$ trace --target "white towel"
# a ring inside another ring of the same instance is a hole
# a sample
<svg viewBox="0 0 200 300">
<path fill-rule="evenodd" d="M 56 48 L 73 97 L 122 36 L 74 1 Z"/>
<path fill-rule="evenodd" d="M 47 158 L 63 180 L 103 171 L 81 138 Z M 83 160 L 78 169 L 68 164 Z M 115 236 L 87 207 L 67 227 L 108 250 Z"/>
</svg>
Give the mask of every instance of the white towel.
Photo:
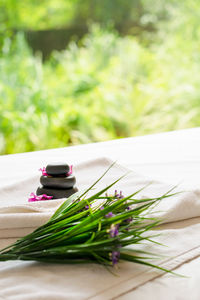
<svg viewBox="0 0 200 300">
<path fill-rule="evenodd" d="M 95 264 L 85 265 L 65 265 L 36 263 L 32 262 L 11 261 L 0 263 L 0 295 L 3 299 L 26 300 L 40 300 L 47 299 L 52 300 L 57 299 L 62 300 L 71 299 L 91 299 L 95 300 L 110 299 L 115 299 L 140 286 L 156 277 L 162 276 L 159 271 L 143 266 L 125 262 L 119 264 L 119 269 L 114 271 L 119 276 L 114 276 L 103 267 Z M 191 191 L 168 198 L 164 199 L 155 209 L 160 211 L 157 215 L 163 218 L 163 222 L 168 223 L 163 225 L 153 233 L 163 233 L 157 240 L 169 246 L 167 247 L 162 247 L 158 245 L 152 246 L 144 245 L 142 249 L 153 251 L 159 254 L 167 255 L 167 257 L 161 261 L 154 261 L 154 263 L 170 269 L 173 269 L 194 258 L 200 254 L 199 232 L 200 228 L 200 208 L 199 191 Z M 3 247 L 9 244 L 15 240 L 7 237 L 17 237 L 21 236 L 47 221 L 58 206 L 62 203 L 63 199 L 32 203 L 28 203 L 27 200 L 30 192 L 34 192 L 39 182 L 39 175 L 13 185 L 1 188 L 0 193 L 1 197 L 0 230 L 1 237 L 0 246 Z M 77 185 L 79 189 L 84 189 L 93 183 L 108 167 L 113 162 L 103 158 L 97 160 L 89 161 L 75 166 L 75 174 L 77 178 Z M 111 191 L 115 189 L 122 190 L 125 195 L 132 193 L 151 181 L 151 180 L 133 172 L 121 180 Z M 137 196 L 139 197 L 150 197 L 159 196 L 168 191 L 172 187 L 162 183 L 155 181 Z M 97 187 L 100 188 L 106 184 L 109 184 L 128 170 L 117 164 L 113 167 Z M 173 223 L 177 220 L 185 220 L 183 221 Z"/>
<path fill-rule="evenodd" d="M 0 192 L 0 238 L 20 237 L 32 231 L 39 226 L 45 223 L 59 206 L 66 199 L 51 200 L 32 202 L 28 202 L 28 198 L 31 192 L 35 192 L 39 183 L 40 174 L 38 171 L 38 176 L 34 176 L 14 184 L 1 187 Z M 155 216 L 163 219 L 163 223 L 186 219 L 200 216 L 200 190 L 194 190 L 196 191 L 185 192 L 163 200 L 161 202 L 156 208 L 158 212 Z M 128 195 L 150 183 L 151 184 L 135 197 L 141 198 L 160 196 L 170 190 L 174 186 L 172 186 L 156 181 L 151 182 L 151 180 L 143 176 L 132 171 L 115 185 L 110 192 L 114 192 L 115 189 L 122 190 L 124 195 Z M 96 179 L 100 177 L 103 173 L 113 162 L 105 158 L 88 161 L 78 165 L 74 169 L 77 180 L 77 187 L 81 190 L 83 190 L 90 186 Z M 130 171 L 126 168 L 116 163 L 109 171 L 103 179 L 97 185 L 96 190 L 97 190 L 111 183 L 123 175 Z M 176 188 L 172 193 L 178 191 Z"/>
</svg>

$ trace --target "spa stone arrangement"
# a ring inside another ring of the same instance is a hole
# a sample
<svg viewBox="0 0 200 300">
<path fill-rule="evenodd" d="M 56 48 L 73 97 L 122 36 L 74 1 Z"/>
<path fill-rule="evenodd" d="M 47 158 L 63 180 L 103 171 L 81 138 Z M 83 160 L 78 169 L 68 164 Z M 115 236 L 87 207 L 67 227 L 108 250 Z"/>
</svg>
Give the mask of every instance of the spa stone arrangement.
<svg viewBox="0 0 200 300">
<path fill-rule="evenodd" d="M 61 162 L 57 163 L 52 163 L 47 165 L 46 168 L 40 169 L 42 171 L 42 175 L 40 178 L 40 182 L 42 186 L 43 187 L 38 187 L 37 191 L 36 192 L 37 195 L 41 195 L 45 194 L 49 196 L 52 196 L 52 199 L 66 198 L 70 196 L 78 191 L 77 187 L 75 186 L 76 182 L 76 178 L 75 177 L 72 173 L 72 167 L 65 163 Z"/>
</svg>

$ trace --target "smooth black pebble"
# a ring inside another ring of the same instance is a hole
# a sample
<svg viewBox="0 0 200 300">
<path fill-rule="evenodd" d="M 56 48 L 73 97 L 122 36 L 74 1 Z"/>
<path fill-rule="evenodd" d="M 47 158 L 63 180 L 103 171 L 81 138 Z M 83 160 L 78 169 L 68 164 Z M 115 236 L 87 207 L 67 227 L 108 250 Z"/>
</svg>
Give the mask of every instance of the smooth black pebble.
<svg viewBox="0 0 200 300">
<path fill-rule="evenodd" d="M 36 192 L 37 195 L 40 195 L 45 194 L 49 196 L 53 196 L 53 199 L 66 198 L 70 197 L 70 196 L 78 191 L 77 187 L 75 187 L 67 189 L 56 189 L 50 188 L 38 187 L 38 188 Z"/>
<path fill-rule="evenodd" d="M 46 173 L 53 176 L 66 175 L 66 173 L 68 173 L 70 169 L 69 165 L 65 163 L 61 163 L 57 162 L 59 163 L 52 163 L 47 165 L 46 168 Z"/>
<path fill-rule="evenodd" d="M 40 179 L 40 183 L 45 187 L 55 188 L 62 189 L 70 188 L 74 186 L 76 182 L 76 180 L 75 176 L 71 175 L 70 175 L 66 177 L 55 177 L 41 176 Z"/>
</svg>

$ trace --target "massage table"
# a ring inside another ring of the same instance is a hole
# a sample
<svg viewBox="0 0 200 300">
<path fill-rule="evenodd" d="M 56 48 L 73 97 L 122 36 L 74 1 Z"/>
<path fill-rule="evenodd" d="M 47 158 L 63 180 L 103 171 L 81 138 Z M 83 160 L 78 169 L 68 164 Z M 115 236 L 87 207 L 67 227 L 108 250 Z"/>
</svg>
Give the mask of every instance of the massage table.
<svg viewBox="0 0 200 300">
<path fill-rule="evenodd" d="M 39 183 L 40 174 L 38 169 L 53 161 L 65 161 L 73 164 L 78 188 L 87 188 L 114 160 L 116 164 L 108 177 L 101 183 L 104 185 L 116 176 L 122 175 L 128 170 L 133 172 L 126 181 L 122 182 L 122 189 L 128 192 L 148 182 L 152 182 L 152 186 L 147 190 L 146 194 L 166 192 L 167 188 L 177 185 L 179 190 L 184 192 L 178 198 L 164 203 L 161 215 L 165 219 L 156 231 L 162 234 L 158 241 L 164 243 L 166 247 L 152 245 L 151 250 L 164 256 L 158 263 L 182 276 L 177 276 L 140 265 L 121 261 L 111 273 L 103 266 L 92 264 L 81 265 L 49 264 L 34 262 L 16 261 L 0 262 L 0 300 L 34 300 L 46 299 L 50 300 L 83 299 L 113 299 L 126 300 L 161 299 L 200 300 L 200 294 L 200 154 L 200 128 L 187 129 L 138 137 L 133 137 L 102 142 L 24 153 L 0 156 L 0 249 L 15 241 L 20 237 L 32 231 L 38 226 L 44 224 L 63 200 L 52 200 L 29 204 L 28 199 L 29 193 L 34 192 Z"/>
</svg>

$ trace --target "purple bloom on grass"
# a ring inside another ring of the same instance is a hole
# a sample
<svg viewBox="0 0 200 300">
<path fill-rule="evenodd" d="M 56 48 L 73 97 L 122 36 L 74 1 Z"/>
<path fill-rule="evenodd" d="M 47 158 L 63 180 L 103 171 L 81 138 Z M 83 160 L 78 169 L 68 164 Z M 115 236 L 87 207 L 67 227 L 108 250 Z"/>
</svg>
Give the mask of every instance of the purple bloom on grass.
<svg viewBox="0 0 200 300">
<path fill-rule="evenodd" d="M 119 195 L 116 189 L 115 192 L 114 197 L 117 198 L 119 197 Z"/>
<path fill-rule="evenodd" d="M 104 216 L 107 218 L 109 218 L 113 216 L 113 214 L 114 213 L 110 212 Z"/>
<path fill-rule="evenodd" d="M 120 191 L 119 198 L 119 199 L 123 199 L 124 198 L 124 194 L 123 196 L 122 191 Z"/>
<path fill-rule="evenodd" d="M 115 192 L 114 197 L 117 199 L 123 199 L 124 197 L 124 195 L 123 195 L 121 190 L 119 194 L 116 189 Z"/>
<path fill-rule="evenodd" d="M 134 218 L 130 217 L 125 220 L 127 224 L 129 224 L 134 220 L 132 219 Z"/>
<path fill-rule="evenodd" d="M 112 224 L 109 231 L 110 237 L 112 238 L 116 237 L 119 233 L 119 229 L 118 231 L 119 227 L 119 224 Z"/>
<path fill-rule="evenodd" d="M 120 256 L 120 252 L 118 251 L 112 251 L 111 256 L 113 266 L 117 264 L 119 260 Z"/>
</svg>

